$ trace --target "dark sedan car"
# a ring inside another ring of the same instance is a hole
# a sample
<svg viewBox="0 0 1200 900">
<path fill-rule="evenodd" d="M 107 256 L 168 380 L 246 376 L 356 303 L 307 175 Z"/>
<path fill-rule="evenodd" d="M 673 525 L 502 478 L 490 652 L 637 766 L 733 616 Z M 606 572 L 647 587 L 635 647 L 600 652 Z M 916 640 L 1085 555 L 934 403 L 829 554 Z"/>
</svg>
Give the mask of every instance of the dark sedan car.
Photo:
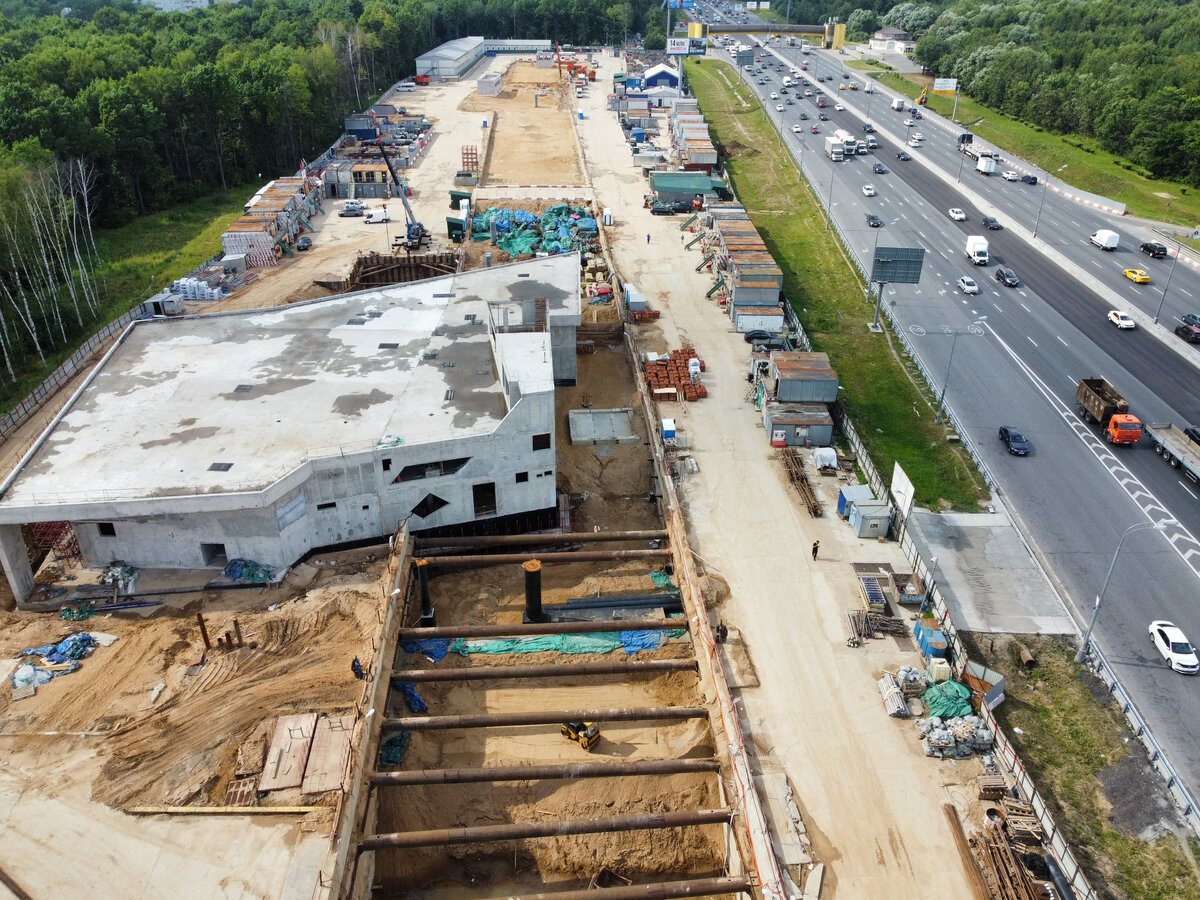
<svg viewBox="0 0 1200 900">
<path fill-rule="evenodd" d="M 753 330 L 745 333 L 744 338 L 747 343 L 760 343 L 770 340 L 772 337 L 771 333 L 764 330 Z"/>
<path fill-rule="evenodd" d="M 820 121 L 829 121 L 828 115 L 822 112 L 823 113 L 819 113 L 818 117 Z"/>
<path fill-rule="evenodd" d="M 356 207 L 352 207 L 348 208 L 344 208 L 338 212 L 339 217 L 361 217 L 364 213 L 363 209 Z"/>
<path fill-rule="evenodd" d="M 875 162 L 872 167 L 875 174 L 886 174 L 887 170 L 885 166 L 880 162 Z"/>
<path fill-rule="evenodd" d="M 1024 183 L 1030 185 L 1038 185 L 1038 179 L 1036 175 L 1026 174 L 1022 175 L 1020 180 Z"/>
<path fill-rule="evenodd" d="M 897 153 L 897 158 L 902 161 L 908 161 L 912 159 L 911 155 L 906 151 L 902 150 Z"/>
<path fill-rule="evenodd" d="M 302 236 L 297 242 L 297 250 L 302 251 L 306 251 L 312 248 L 312 242 L 310 238 L 306 236 Z"/>
<path fill-rule="evenodd" d="M 999 438 L 1005 445 L 1010 454 L 1021 456 L 1028 455 L 1031 449 L 1029 443 L 1023 434 L 1018 430 L 1010 426 L 1001 426 L 999 430 Z"/>
<path fill-rule="evenodd" d="M 1190 343 L 1200 343 L 1200 327 L 1193 325 L 1181 324 L 1174 329 L 1175 334 Z"/>
<path fill-rule="evenodd" d="M 1141 243 L 1140 248 L 1141 252 L 1155 258 L 1163 258 L 1167 256 L 1167 248 L 1164 244 L 1154 241 L 1149 241 Z"/>
<path fill-rule="evenodd" d="M 866 221 L 869 227 L 874 228 L 882 227 L 884 224 L 883 220 L 878 216 L 874 214 L 866 214 Z"/>
<path fill-rule="evenodd" d="M 981 221 L 985 227 L 991 230 L 998 230 L 1002 228 L 1001 224 L 995 217 L 989 216 L 984 216 Z"/>
<path fill-rule="evenodd" d="M 996 271 L 994 276 L 997 281 L 1008 287 L 1016 287 L 1020 285 L 1020 280 L 1012 269 L 1007 267 L 1001 266 Z"/>
</svg>

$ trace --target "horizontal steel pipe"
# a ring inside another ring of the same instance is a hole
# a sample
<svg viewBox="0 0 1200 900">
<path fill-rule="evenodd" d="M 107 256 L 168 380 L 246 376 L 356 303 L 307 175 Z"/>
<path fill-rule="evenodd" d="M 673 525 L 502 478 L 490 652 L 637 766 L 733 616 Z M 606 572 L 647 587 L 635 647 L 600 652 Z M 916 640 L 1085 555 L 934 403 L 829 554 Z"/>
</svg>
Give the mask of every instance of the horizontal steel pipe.
<svg viewBox="0 0 1200 900">
<path fill-rule="evenodd" d="M 567 562 L 590 562 L 635 559 L 665 559 L 670 557 L 670 551 L 666 549 L 641 549 L 636 550 L 586 551 L 570 551 L 511 553 L 486 555 L 456 555 L 428 556 L 423 558 L 431 567 L 442 568 L 456 568 L 505 564 L 517 564 L 525 562 L 536 556 L 542 563 Z"/>
<path fill-rule="evenodd" d="M 578 890 L 520 895 L 508 898 L 508 900 L 669 900 L 673 898 L 709 896 L 731 893 L 751 893 L 753 889 L 751 881 L 748 877 L 717 877 L 713 878 L 626 886 L 593 890 Z"/>
<path fill-rule="evenodd" d="M 415 550 L 431 547 L 478 547 L 501 546 L 548 546 L 554 544 L 662 540 L 668 538 L 668 531 L 660 529 L 624 532 L 599 532 L 536 534 L 449 537 L 419 537 L 414 540 Z"/>
<path fill-rule="evenodd" d="M 635 674 L 645 672 L 696 670 L 697 662 L 693 659 L 666 659 L 592 663 L 508 666 L 484 666 L 398 671 L 391 676 L 393 685 L 400 683 L 437 682 L 568 676 L 581 675 Z"/>
<path fill-rule="evenodd" d="M 715 759 L 679 759 L 675 760 L 651 760 L 623 761 L 610 763 L 588 762 L 561 764 L 480 767 L 449 769 L 432 769 L 379 773 L 371 775 L 371 783 L 381 787 L 514 781 L 617 777 L 644 775 L 666 775 L 717 772 L 720 767 Z"/>
<path fill-rule="evenodd" d="M 708 711 L 701 707 L 645 707 L 548 711 L 392 718 L 385 719 L 382 724 L 383 731 L 422 731 L 485 727 L 502 727 L 553 724 L 576 721 L 598 721 L 603 722 L 692 719 L 708 717 Z"/>
<path fill-rule="evenodd" d="M 549 634 L 573 634 L 686 629 L 688 622 L 683 619 L 641 619 L 567 623 L 524 623 L 459 626 L 442 626 L 426 628 L 405 628 L 398 631 L 398 641 L 444 638 L 476 638 L 533 636 Z"/>
<path fill-rule="evenodd" d="M 385 849 L 404 849 L 432 846 L 440 846 L 580 834 L 605 833 L 695 826 L 728 822 L 732 816 L 732 809 L 725 808 L 704 810 L 654 813 L 604 818 L 596 818 L 466 827 L 380 834 L 360 841 L 357 849 L 359 853 Z"/>
<path fill-rule="evenodd" d="M 660 608 L 674 610 L 682 608 L 682 598 L 677 594 L 659 594 L 633 598 L 609 597 L 571 599 L 558 603 L 544 604 L 543 608 L 544 612 L 592 609 L 641 609 Z"/>
</svg>

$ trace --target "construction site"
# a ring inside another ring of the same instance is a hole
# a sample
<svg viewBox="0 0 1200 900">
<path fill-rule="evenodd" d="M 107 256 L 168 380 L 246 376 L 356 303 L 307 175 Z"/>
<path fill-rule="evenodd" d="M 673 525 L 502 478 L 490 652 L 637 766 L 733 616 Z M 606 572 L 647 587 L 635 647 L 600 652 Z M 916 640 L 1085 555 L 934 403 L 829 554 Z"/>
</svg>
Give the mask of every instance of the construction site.
<svg viewBox="0 0 1200 900">
<path fill-rule="evenodd" d="M 578 312 L 572 377 L 554 379 L 552 478 L 554 526 L 518 531 L 480 520 L 497 512 L 494 500 L 460 522 L 421 529 L 429 504 L 368 539 L 316 548 L 297 560 L 222 560 L 218 568 L 139 567 L 87 558 L 66 522 L 21 524 L 37 590 L 2 613 L 3 651 L 15 689 L 0 696 L 0 786 L 9 838 L 0 854 L 0 880 L 14 896 L 359 897 L 927 897 L 1049 897 L 1019 861 L 1040 839 L 1035 823 L 981 749 L 982 723 L 957 734 L 963 753 L 930 759 L 929 738 L 900 719 L 928 713 L 906 672 L 938 668 L 940 633 L 907 604 L 918 576 L 896 544 L 862 540 L 835 511 L 857 481 L 854 459 L 770 442 L 746 379 L 748 346 L 734 327 L 735 295 L 756 289 L 709 266 L 723 237 L 718 223 L 651 215 L 606 83 L 625 68 L 621 56 L 588 56 L 596 80 L 581 86 L 551 53 L 527 58 L 484 57 L 465 78 L 434 79 L 392 98 L 431 122 L 430 139 L 394 186 L 405 192 L 408 223 L 332 214 L 340 202 L 327 196 L 313 221 L 311 251 L 267 263 L 225 296 L 188 302 L 187 317 L 300 305 L 431 279 L 435 293 L 459 274 L 579 253 Z M 0 443 L 0 460 L 11 473 L 85 381 L 71 381 Z M 553 331 L 544 294 L 521 295 L 531 318 L 493 318 L 492 334 Z M 1015 843 L 987 824 L 1007 815 L 1022 828 Z M 409 251 L 400 241 L 415 222 L 433 239 Z M 558 332 L 531 351 L 547 366 Z M 500 77 L 497 94 L 475 90 L 484 73 Z M 443 461 L 416 474 L 426 480 L 452 471 Z"/>
</svg>

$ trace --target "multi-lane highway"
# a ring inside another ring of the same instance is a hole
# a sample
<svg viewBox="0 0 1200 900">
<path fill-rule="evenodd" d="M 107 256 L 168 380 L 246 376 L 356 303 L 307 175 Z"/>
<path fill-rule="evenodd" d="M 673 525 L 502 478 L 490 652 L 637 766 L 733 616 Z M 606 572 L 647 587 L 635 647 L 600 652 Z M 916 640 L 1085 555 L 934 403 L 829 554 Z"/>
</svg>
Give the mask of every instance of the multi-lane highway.
<svg viewBox="0 0 1200 900">
<path fill-rule="evenodd" d="M 909 114 L 890 110 L 891 92 L 838 91 L 838 83 L 865 80 L 836 54 L 772 44 L 758 51 L 797 67 L 806 62 L 813 99 L 791 89 L 792 106 L 768 96 L 780 90 L 787 69 L 766 68 L 762 86 L 757 74 L 743 72 L 856 256 L 869 261 L 875 245 L 925 247 L 925 264 L 920 285 L 887 287 L 884 301 L 941 388 L 953 342 L 944 328 L 960 332 L 946 389 L 959 426 L 978 448 L 1039 557 L 1081 619 L 1086 617 L 1126 527 L 1136 522 L 1178 520 L 1161 533 L 1149 530 L 1131 535 L 1117 562 L 1094 635 L 1194 793 L 1200 788 L 1200 717 L 1195 716 L 1200 681 L 1170 673 L 1149 643 L 1147 625 L 1154 618 L 1170 618 L 1200 641 L 1200 608 L 1194 602 L 1200 582 L 1200 488 L 1161 461 L 1148 445 L 1113 449 L 1075 413 L 1074 390 L 1079 377 L 1102 375 L 1120 387 L 1142 420 L 1200 423 L 1200 352 L 1170 333 L 1182 312 L 1200 312 L 1200 274 L 1183 262 L 1150 258 L 1137 251 L 1150 230 L 1046 190 L 1043 172 L 1005 158 L 992 176 L 979 175 L 957 147 L 958 127 L 927 114 L 912 127 L 904 126 Z M 836 164 L 824 155 L 824 139 L 839 127 L 864 137 L 863 122 L 873 122 L 881 148 Z M 1016 425 L 1033 441 L 1030 457 L 1009 457 L 996 436 L 1000 424 Z M 992 261 L 985 267 L 974 267 L 965 256 L 966 237 L 987 236 Z M 1090 245 L 1087 236 L 1103 227 L 1121 233 L 1120 249 L 1110 254 Z M 1133 312 L 1141 328 L 1120 332 L 1107 323 L 1106 312 L 1113 307 Z M 1038 186 L 1006 181 L 998 174 L 1006 168 L 1039 174 Z M 1020 287 L 1005 287 L 992 278 L 998 265 L 1010 266 L 1021 279 Z M 1120 272 L 1133 267 L 1146 269 L 1153 281 L 1138 287 Z M 965 296 L 954 285 L 963 274 L 976 278 L 980 294 Z M 980 222 L 983 215 L 995 216 L 1005 227 L 987 231 Z M 904 146 L 912 130 L 925 136 L 919 149 Z M 984 315 L 983 335 L 970 334 L 965 326 Z M 965 223 L 948 217 L 951 206 L 967 212 Z M 884 220 L 882 229 L 867 227 L 868 212 Z M 829 106 L 819 111 L 813 102 L 822 90 Z M 902 148 L 915 158 L 905 163 L 896 158 Z M 885 175 L 871 171 L 877 161 L 888 167 Z M 1161 325 L 1151 321 L 1161 305 Z"/>
</svg>

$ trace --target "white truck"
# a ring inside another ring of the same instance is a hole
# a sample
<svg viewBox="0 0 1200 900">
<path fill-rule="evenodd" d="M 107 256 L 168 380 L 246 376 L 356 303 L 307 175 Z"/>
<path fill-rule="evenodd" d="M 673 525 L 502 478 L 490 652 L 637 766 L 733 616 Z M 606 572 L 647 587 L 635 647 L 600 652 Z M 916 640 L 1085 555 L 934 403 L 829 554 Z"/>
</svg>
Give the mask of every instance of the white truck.
<svg viewBox="0 0 1200 900">
<path fill-rule="evenodd" d="M 976 161 L 975 170 L 979 173 L 985 175 L 991 175 L 996 169 L 996 161 L 991 156 L 981 157 Z"/>
<path fill-rule="evenodd" d="M 891 102 L 891 109 L 895 111 L 903 111 L 905 108 L 905 102 L 904 98 L 894 98 Z"/>
<path fill-rule="evenodd" d="M 873 83 L 870 82 L 866 82 L 863 89 L 865 93 L 869 94 L 873 94 L 875 91 Z"/>
<path fill-rule="evenodd" d="M 1105 229 L 1101 229 L 1092 234 L 1089 239 L 1092 244 L 1103 250 L 1110 251 L 1115 251 L 1119 243 L 1119 235 L 1114 231 Z"/>
<path fill-rule="evenodd" d="M 825 137 L 824 146 L 826 155 L 833 161 L 843 161 L 845 157 L 845 150 L 843 142 L 834 136 Z"/>
<path fill-rule="evenodd" d="M 1144 432 L 1152 440 L 1155 453 L 1161 456 L 1170 466 L 1181 469 L 1193 482 L 1200 482 L 1200 443 L 1189 435 L 1198 431 L 1195 427 L 1185 430 L 1172 423 L 1144 424 Z"/>
<path fill-rule="evenodd" d="M 973 264 L 979 266 L 981 265 L 986 266 L 989 260 L 988 251 L 988 243 L 987 239 L 981 236 L 968 236 L 965 250 L 967 258 L 971 260 Z"/>
</svg>

